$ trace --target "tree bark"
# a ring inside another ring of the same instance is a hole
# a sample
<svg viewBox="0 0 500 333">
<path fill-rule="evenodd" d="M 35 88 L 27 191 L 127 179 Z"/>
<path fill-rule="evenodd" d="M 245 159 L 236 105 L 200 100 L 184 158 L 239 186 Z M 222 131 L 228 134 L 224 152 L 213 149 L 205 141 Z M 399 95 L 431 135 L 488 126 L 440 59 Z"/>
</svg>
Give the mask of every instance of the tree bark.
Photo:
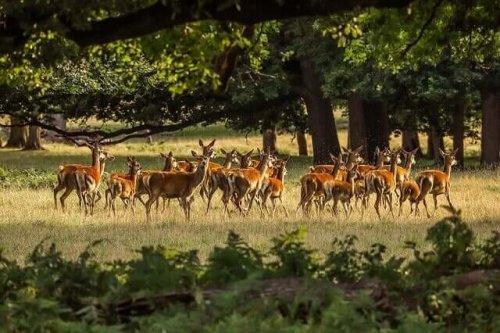
<svg viewBox="0 0 500 333">
<path fill-rule="evenodd" d="M 24 150 L 44 150 L 41 143 L 41 128 L 37 126 L 30 126 L 29 129 L 29 133 L 28 140 L 24 148 Z"/>
<path fill-rule="evenodd" d="M 324 96 L 321 87 L 321 81 L 319 76 L 314 67 L 312 61 L 304 59 L 300 60 L 301 75 L 303 87 L 302 96 L 304 100 L 309 118 L 310 132 L 312 138 L 314 161 L 315 164 L 326 164 L 331 162 L 329 153 L 337 154 L 340 153 L 340 146 L 331 104 L 330 100 Z"/>
<path fill-rule="evenodd" d="M 28 134 L 28 127 L 26 126 L 18 126 L 14 127 L 11 127 L 9 137 L 7 143 L 5 147 L 14 148 L 21 148 L 25 146 L 27 142 Z M 11 117 L 11 125 L 15 125 L 20 123 L 18 119 Z"/>
<path fill-rule="evenodd" d="M 482 92 L 482 113 L 481 158 L 481 165 L 498 165 L 500 161 L 499 153 L 500 155 L 500 92 L 497 91 L 486 90 Z"/>
<path fill-rule="evenodd" d="M 368 158 L 372 163 L 375 162 L 375 151 L 376 147 L 383 148 L 389 147 L 389 130 L 388 113 L 384 106 L 383 102 L 375 100 L 364 100 L 363 105 L 367 138 L 367 152 Z"/>
<path fill-rule="evenodd" d="M 402 133 L 402 146 L 404 150 L 409 151 L 413 150 L 414 149 L 419 148 L 415 156 L 419 158 L 421 158 L 423 155 L 421 150 L 420 143 L 418 135 L 418 131 L 410 129 L 411 130 L 403 130 Z"/>
<path fill-rule="evenodd" d="M 432 130 L 428 130 L 427 133 L 427 151 L 426 158 L 430 159 L 434 159 L 434 153 L 432 135 Z"/>
<path fill-rule="evenodd" d="M 276 152 L 276 147 L 277 137 L 276 130 L 274 129 L 265 129 L 263 133 L 263 150 L 265 151 Z"/>
<path fill-rule="evenodd" d="M 436 164 L 441 164 L 442 160 L 441 153 L 440 155 L 439 149 L 444 150 L 444 138 L 442 134 L 434 127 L 433 128 L 432 126 L 430 135 L 431 137 L 431 145 L 428 149 L 432 150 L 432 156 Z"/>
<path fill-rule="evenodd" d="M 453 149 L 458 149 L 458 150 L 455 156 L 459 167 L 463 168 L 464 164 L 464 120 L 466 105 L 466 99 L 462 96 L 457 96 L 455 108 L 453 115 Z"/>
<path fill-rule="evenodd" d="M 296 135 L 298 146 L 298 152 L 299 156 L 308 156 L 308 152 L 307 141 L 305 133 L 303 130 L 297 130 Z"/>
<path fill-rule="evenodd" d="M 361 97 L 357 95 L 351 95 L 348 99 L 348 140 L 348 144 L 349 148 L 354 149 L 362 145 L 363 145 L 363 149 L 361 155 L 366 159 L 368 158 L 367 151 L 367 140 L 365 120 L 365 115 L 363 109 L 363 101 Z"/>
</svg>

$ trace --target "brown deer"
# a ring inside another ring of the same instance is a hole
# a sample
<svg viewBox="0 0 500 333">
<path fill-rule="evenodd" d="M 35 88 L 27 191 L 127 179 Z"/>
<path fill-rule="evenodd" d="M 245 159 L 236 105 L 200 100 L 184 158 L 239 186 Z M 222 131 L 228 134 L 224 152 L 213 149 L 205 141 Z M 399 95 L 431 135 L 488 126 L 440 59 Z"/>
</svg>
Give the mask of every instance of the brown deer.
<svg viewBox="0 0 500 333">
<path fill-rule="evenodd" d="M 272 207 L 272 211 L 271 215 L 274 216 L 276 209 L 276 200 L 279 200 L 287 217 L 289 215 L 287 210 L 282 200 L 282 196 L 284 189 L 285 184 L 284 179 L 287 173 L 287 169 L 286 166 L 290 158 L 289 155 L 287 158 L 278 161 L 275 166 L 275 172 L 273 176 L 265 180 L 260 191 L 260 194 L 262 198 L 262 205 L 266 210 L 267 213 L 270 214 L 269 210 L 267 206 L 267 200 L 271 200 Z"/>
<path fill-rule="evenodd" d="M 317 207 L 322 209 L 325 205 L 321 200 L 322 197 L 324 197 L 324 184 L 328 181 L 339 179 L 338 175 L 342 162 L 341 155 L 340 153 L 338 158 L 330 154 L 330 156 L 334 164 L 334 168 L 332 169 L 331 173 L 309 173 L 302 176 L 300 180 L 301 186 L 301 197 L 295 213 L 296 215 L 300 207 L 305 215 L 309 215 L 312 202 L 315 197 L 320 200 Z"/>
<path fill-rule="evenodd" d="M 416 164 L 415 155 L 419 148 L 417 148 L 413 150 L 408 152 L 402 149 L 401 151 L 402 153 L 405 158 L 405 165 L 403 166 L 397 166 L 397 173 L 396 178 L 397 188 L 400 189 L 401 184 L 405 181 L 409 181 L 410 177 L 412 166 Z M 384 166 L 383 168 L 389 171 L 390 167 L 391 166 Z"/>
<path fill-rule="evenodd" d="M 333 213 L 337 215 L 337 208 L 339 200 L 342 204 L 347 218 L 350 216 L 351 210 L 350 202 L 352 198 L 355 194 L 355 184 L 359 174 L 357 171 L 357 165 L 347 171 L 347 178 L 345 181 L 341 180 L 336 180 L 325 183 L 325 197 L 332 197 L 334 202 L 333 205 Z"/>
<path fill-rule="evenodd" d="M 135 213 L 135 209 L 133 200 L 136 190 L 138 176 L 141 171 L 141 166 L 139 162 L 133 157 L 128 157 L 127 162 L 129 172 L 126 178 L 117 177 L 111 178 L 108 182 L 108 188 L 106 191 L 105 196 L 109 210 L 109 215 L 113 210 L 113 215 L 116 216 L 115 200 L 118 196 L 121 199 L 125 206 L 125 211 L 127 210 L 130 204 L 133 213 Z"/>
<path fill-rule="evenodd" d="M 401 216 L 403 207 L 403 203 L 408 199 L 410 203 L 410 216 L 413 212 L 413 205 L 415 205 L 415 215 L 419 214 L 418 213 L 418 205 L 417 205 L 420 194 L 420 189 L 418 185 L 415 181 L 405 181 L 401 183 L 400 189 L 399 208 L 399 216 Z"/>
<path fill-rule="evenodd" d="M 432 194 L 434 202 L 434 214 L 437 209 L 437 196 L 443 194 L 444 194 L 450 207 L 454 210 L 454 207 L 450 199 L 450 190 L 451 184 L 450 179 L 452 166 L 456 165 L 457 163 L 455 156 L 458 150 L 457 148 L 452 152 L 446 153 L 439 148 L 439 151 L 444 160 L 444 164 L 443 171 L 437 170 L 427 170 L 419 173 L 416 179 L 416 181 L 420 189 L 420 194 L 417 203 L 417 209 L 420 201 L 423 201 L 428 219 L 430 216 L 425 198 L 427 194 Z"/>
<path fill-rule="evenodd" d="M 355 187 L 355 192 L 362 195 L 362 204 L 363 212 L 368 206 L 369 198 L 372 193 L 376 193 L 376 190 L 373 184 L 373 174 L 371 174 L 371 171 L 382 169 L 384 165 L 384 161 L 390 160 L 390 152 L 386 147 L 382 151 L 376 146 L 375 152 L 376 162 L 374 166 L 370 165 L 358 165 L 357 169 L 360 176 L 364 183 L 364 186 L 358 183 Z"/>
<path fill-rule="evenodd" d="M 363 145 L 362 145 L 353 150 L 343 147 L 342 149 L 346 155 L 347 153 L 347 159 L 345 165 L 346 170 L 339 170 L 339 177 L 345 180 L 347 176 L 347 171 L 353 168 L 355 164 L 363 163 L 363 158 L 359 155 L 363 148 Z M 335 165 L 318 165 L 310 167 L 311 173 L 331 173 Z"/>
<path fill-rule="evenodd" d="M 227 202 L 234 196 L 234 203 L 240 212 L 243 213 L 243 209 L 241 207 L 241 202 L 247 195 L 251 195 L 249 204 L 245 210 L 249 213 L 256 196 L 261 187 L 264 180 L 267 176 L 267 171 L 273 164 L 273 159 L 268 151 L 261 155 L 259 166 L 257 168 L 237 169 L 232 169 L 227 172 L 227 178 L 229 186 L 229 191 L 223 197 L 223 202 L 225 206 L 224 211 L 227 212 Z"/>
<path fill-rule="evenodd" d="M 233 163 L 238 163 L 238 156 L 235 148 L 231 152 L 227 152 L 223 149 L 221 149 L 222 154 L 224 154 L 225 158 L 222 167 L 216 169 L 212 169 L 209 178 L 208 185 L 207 204 L 207 208 L 206 212 L 209 211 L 212 198 L 216 191 L 220 188 L 223 192 L 229 190 L 229 186 L 226 175 L 230 169 Z"/>
<path fill-rule="evenodd" d="M 145 202 L 142 198 L 142 195 L 150 193 L 145 186 L 143 181 L 143 177 L 148 174 L 152 172 L 156 172 L 158 170 L 148 170 L 146 171 L 142 171 L 137 180 L 137 186 L 135 194 L 133 200 L 134 201 L 133 205 L 135 206 L 135 199 L 138 199 L 145 207 Z M 176 170 L 177 166 L 177 162 L 174 156 L 172 150 L 167 153 L 160 153 L 160 157 L 164 160 L 164 166 L 162 171 L 171 171 Z M 128 178 L 128 174 L 120 174 L 116 173 L 110 175 L 110 179 L 114 179 L 114 175 L 124 178 Z M 158 209 L 158 201 L 157 203 L 157 211 Z"/>
<path fill-rule="evenodd" d="M 390 161 L 390 170 L 386 170 L 381 168 L 370 171 L 365 175 L 366 191 L 366 195 L 373 191 L 376 193 L 375 209 L 379 218 L 381 218 L 380 213 L 380 205 L 383 200 L 387 200 L 391 214 L 394 218 L 393 207 L 393 195 L 392 195 L 396 188 L 397 165 L 401 162 L 400 157 L 400 150 L 398 150 L 393 152 L 389 151 Z"/>
<path fill-rule="evenodd" d="M 194 191 L 200 187 L 207 177 L 209 161 L 213 154 L 212 152 L 207 156 L 199 156 L 200 161 L 197 166 L 196 171 L 192 172 L 154 172 L 144 176 L 143 180 L 150 192 L 150 197 L 146 203 L 146 217 L 149 222 L 151 219 L 151 206 L 161 196 L 171 199 L 176 198 L 180 199 L 180 205 L 184 212 L 186 220 L 190 220 L 191 205 Z M 198 157 L 198 155 L 193 151 L 193 156 Z"/>
<path fill-rule="evenodd" d="M 93 194 L 97 193 L 98 197 L 101 195 L 97 191 L 100 184 L 105 167 L 106 161 L 112 161 L 115 157 L 101 149 L 99 141 L 95 140 L 92 144 L 85 141 L 81 142 L 73 141 L 79 146 L 86 146 L 91 150 L 92 160 L 91 166 L 78 164 L 68 164 L 59 166 L 57 174 L 57 183 L 53 190 L 54 202 L 55 209 L 57 209 L 57 195 L 61 190 L 65 189 L 65 191 L 59 199 L 61 204 L 62 210 L 65 211 L 65 201 L 72 191 L 77 190 L 77 186 L 75 174 L 79 172 L 81 176 L 85 175 L 87 177 L 92 179 L 92 185 L 95 186 L 95 190 Z M 84 202 L 80 192 L 77 192 L 79 199 L 80 208 Z M 95 204 L 95 196 L 92 201 L 92 205 Z"/>
</svg>

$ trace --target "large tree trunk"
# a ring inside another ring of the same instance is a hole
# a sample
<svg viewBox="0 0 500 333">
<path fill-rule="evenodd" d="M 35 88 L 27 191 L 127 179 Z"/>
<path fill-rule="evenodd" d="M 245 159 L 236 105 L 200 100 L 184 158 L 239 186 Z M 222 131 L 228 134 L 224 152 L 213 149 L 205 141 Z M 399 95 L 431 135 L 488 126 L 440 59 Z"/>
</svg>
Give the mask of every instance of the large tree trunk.
<svg viewBox="0 0 500 333">
<path fill-rule="evenodd" d="M 442 134 L 434 127 L 432 127 L 430 133 L 430 138 L 431 136 L 429 150 L 432 150 L 432 157 L 434 160 L 436 164 L 441 164 L 442 160 L 441 153 L 440 155 L 439 149 L 444 150 L 444 138 Z"/>
<path fill-rule="evenodd" d="M 311 61 L 303 59 L 300 62 L 303 89 L 304 91 L 302 95 L 305 103 L 308 114 L 313 147 L 314 163 L 319 164 L 331 163 L 330 153 L 337 154 L 340 152 L 340 146 L 330 100 L 324 96 L 321 87 L 321 80 Z"/>
<path fill-rule="evenodd" d="M 42 147 L 41 140 L 41 128 L 37 126 L 30 126 L 29 129 L 29 133 L 28 140 L 24 148 L 24 150 L 43 150 L 44 148 Z"/>
<path fill-rule="evenodd" d="M 276 147 L 277 137 L 276 130 L 274 129 L 265 129 L 263 133 L 263 150 L 265 151 L 276 152 Z"/>
<path fill-rule="evenodd" d="M 455 156 L 459 167 L 464 167 L 464 118 L 465 114 L 466 102 L 465 97 L 459 96 L 456 101 L 455 109 L 453 115 L 453 149 L 458 149 L 457 153 Z"/>
<path fill-rule="evenodd" d="M 389 126 L 387 110 L 385 108 L 383 102 L 375 100 L 365 100 L 363 104 L 365 119 L 365 124 L 367 136 L 367 152 L 368 158 L 371 162 L 375 162 L 375 150 L 377 146 L 381 149 L 389 147 Z"/>
<path fill-rule="evenodd" d="M 498 165 L 500 161 L 499 153 L 500 154 L 500 91 L 489 91 L 487 90 L 482 92 L 482 124 L 481 147 L 481 165 Z"/>
<path fill-rule="evenodd" d="M 361 97 L 357 95 L 351 95 L 348 99 L 348 124 L 349 128 L 348 137 L 348 146 L 352 149 L 354 149 L 362 145 L 363 145 L 362 156 L 367 160 L 367 139 L 365 121 L 365 115 L 363 109 L 363 101 Z"/>
<path fill-rule="evenodd" d="M 26 126 L 18 126 L 14 127 L 11 127 L 9 137 L 7 143 L 5 147 L 14 148 L 21 148 L 25 146 L 27 142 L 28 136 L 28 127 Z M 20 123 L 18 119 L 11 117 L 11 125 L 15 125 Z"/>
<path fill-rule="evenodd" d="M 298 146 L 298 152 L 299 156 L 308 156 L 308 152 L 307 141 L 305 133 L 303 130 L 298 130 L 296 131 L 296 135 Z"/>
<path fill-rule="evenodd" d="M 402 131 L 402 146 L 404 150 L 409 151 L 419 148 L 415 156 L 419 158 L 423 156 L 420 145 L 420 143 L 418 135 L 418 131 L 410 129 L 410 130 L 407 129 Z"/>
</svg>

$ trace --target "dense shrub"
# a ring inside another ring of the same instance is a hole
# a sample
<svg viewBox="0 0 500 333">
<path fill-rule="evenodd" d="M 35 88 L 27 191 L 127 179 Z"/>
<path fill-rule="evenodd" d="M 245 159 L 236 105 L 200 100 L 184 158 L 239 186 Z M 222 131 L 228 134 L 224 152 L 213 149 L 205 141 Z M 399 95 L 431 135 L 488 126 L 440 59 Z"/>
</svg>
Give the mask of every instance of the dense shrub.
<svg viewBox="0 0 500 333">
<path fill-rule="evenodd" d="M 34 169 L 4 169 L 0 167 L 0 187 L 7 188 L 23 188 L 34 189 L 49 188 L 53 187 L 56 182 L 56 176 L 55 172 L 51 171 L 47 171 Z"/>
<path fill-rule="evenodd" d="M 299 229 L 272 239 L 273 247 L 266 254 L 254 249 L 233 231 L 229 233 L 225 246 L 215 248 L 205 264 L 200 263 L 196 251 L 179 252 L 160 246 L 143 248 L 138 251 L 140 257 L 131 261 L 100 264 L 93 259 L 92 250 L 99 242 L 92 244 L 75 260 L 66 260 L 55 246 L 39 244 L 22 266 L 0 255 L 0 331 L 11 332 L 330 332 L 425 332 L 496 331 L 500 322 L 500 238 L 497 232 L 481 243 L 477 242 L 472 230 L 455 215 L 429 228 L 427 238 L 432 250 L 423 253 L 415 243 L 406 244 L 414 251 L 411 258 L 385 258 L 385 247 L 378 243 L 366 250 L 358 249 L 355 236 L 332 240 L 332 251 L 323 258 L 304 246 L 305 230 Z"/>
</svg>

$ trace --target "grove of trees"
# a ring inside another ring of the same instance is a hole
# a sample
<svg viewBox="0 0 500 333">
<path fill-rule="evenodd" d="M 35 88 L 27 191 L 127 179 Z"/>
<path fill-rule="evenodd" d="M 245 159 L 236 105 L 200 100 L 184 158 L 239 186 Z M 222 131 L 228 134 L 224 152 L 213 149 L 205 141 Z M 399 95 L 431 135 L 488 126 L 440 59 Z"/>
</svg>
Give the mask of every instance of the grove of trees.
<svg viewBox="0 0 500 333">
<path fill-rule="evenodd" d="M 274 145 L 277 131 L 295 133 L 302 154 L 308 154 L 304 133 L 311 135 L 315 163 L 329 162 L 329 154 L 341 151 L 332 108 L 345 106 L 349 120 L 349 142 L 351 146 L 365 145 L 365 157 L 371 159 L 376 146 L 386 146 L 393 130 L 401 130 L 404 149 L 419 147 L 418 132 L 427 132 L 429 139 L 428 157 L 439 160 L 438 148 L 442 148 L 444 135 L 452 135 L 454 148 L 459 148 L 459 161 L 463 166 L 464 138 L 481 139 L 481 163 L 487 166 L 500 164 L 500 106 L 499 39 L 500 5 L 496 1 L 425 0 L 405 1 L 370 0 L 329 1 L 325 0 L 270 0 L 266 1 L 214 0 L 199 1 L 149 0 L 98 1 L 50 0 L 24 1 L 4 0 L 0 6 L 0 112 L 11 120 L 3 124 L 12 128 L 8 145 L 39 149 L 41 128 L 66 136 L 97 136 L 115 142 L 167 131 L 176 131 L 194 124 L 208 124 L 220 121 L 243 131 L 258 130 L 263 133 L 265 145 Z M 96 129 L 66 130 L 64 120 L 84 121 L 90 118 L 120 121 L 128 126 L 116 131 Z"/>
</svg>

